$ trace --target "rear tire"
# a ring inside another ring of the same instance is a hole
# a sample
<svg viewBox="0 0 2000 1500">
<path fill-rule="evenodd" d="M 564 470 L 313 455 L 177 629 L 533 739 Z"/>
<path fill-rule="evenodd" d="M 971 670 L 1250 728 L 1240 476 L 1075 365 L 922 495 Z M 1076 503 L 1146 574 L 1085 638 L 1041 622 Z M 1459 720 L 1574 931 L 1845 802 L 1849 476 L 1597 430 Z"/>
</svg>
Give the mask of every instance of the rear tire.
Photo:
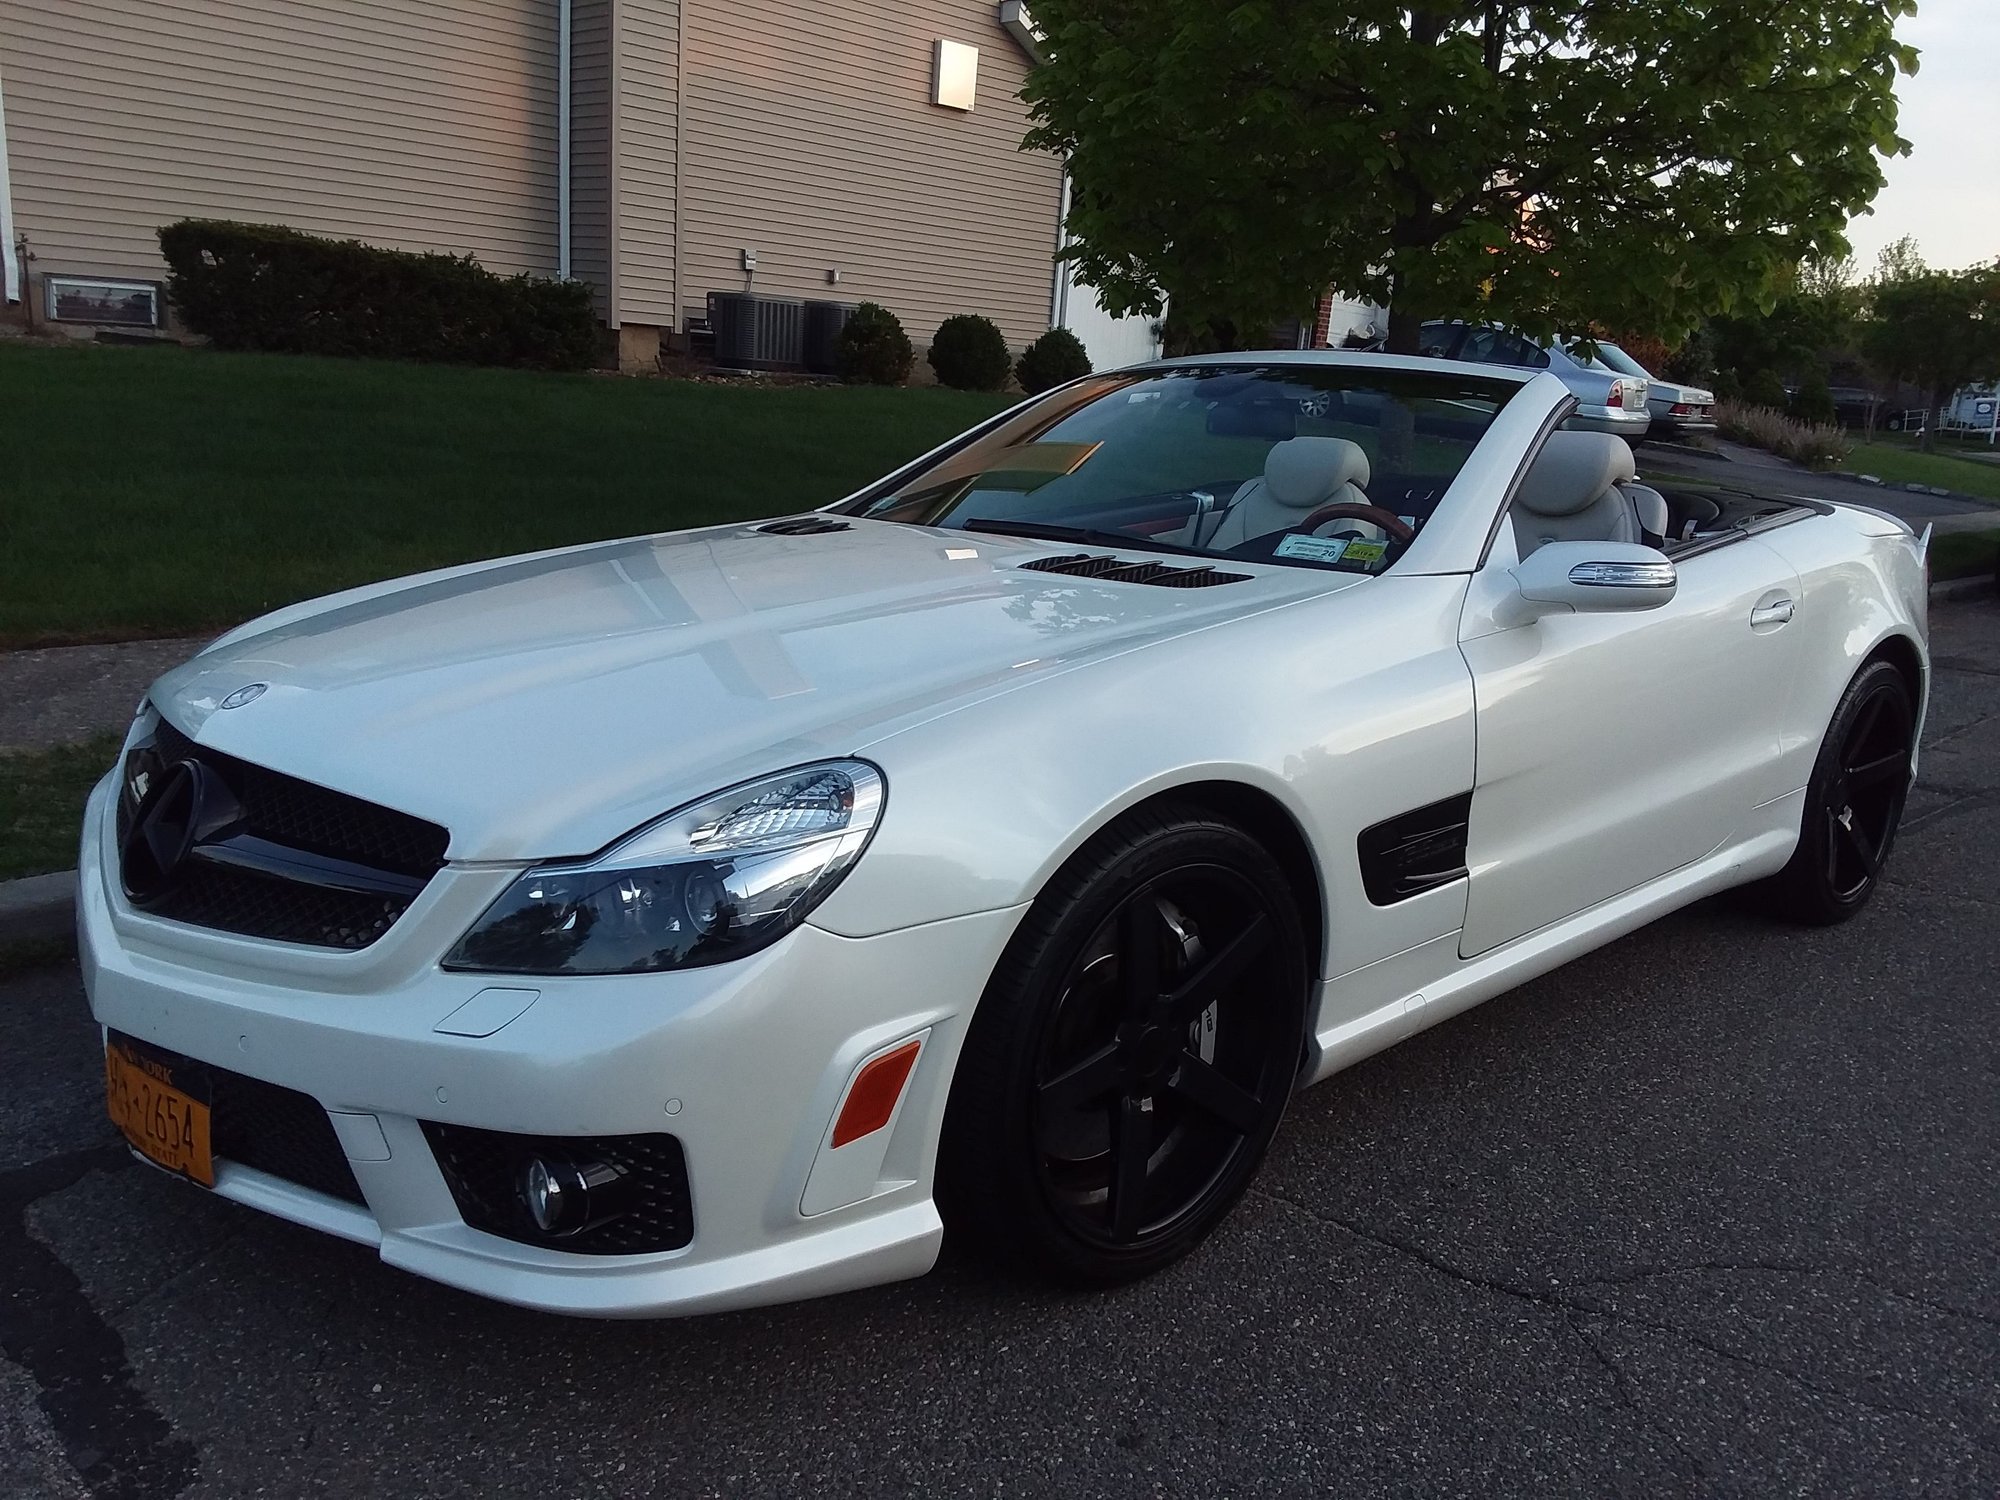
<svg viewBox="0 0 2000 1500">
<path fill-rule="evenodd" d="M 1909 787 L 1915 716 L 1911 693 L 1902 673 L 1887 661 L 1870 662 L 1852 681 L 1832 717 L 1807 788 L 1799 843 L 1790 861 L 1780 873 L 1756 888 L 1776 915 L 1806 925 L 1831 925 L 1848 920 L 1864 907 L 1876 889 L 1893 845 Z"/>
<path fill-rule="evenodd" d="M 938 1178 L 939 1202 L 953 1241 L 1057 1280 L 1102 1285 L 1143 1277 L 1188 1253 L 1223 1219 L 1253 1178 L 1296 1084 L 1305 1027 L 1308 975 L 1302 925 L 1283 871 L 1254 838 L 1196 806 L 1173 806 L 1132 815 L 1091 841 L 1053 880 L 1021 923 L 974 1015 L 948 1103 Z"/>
</svg>

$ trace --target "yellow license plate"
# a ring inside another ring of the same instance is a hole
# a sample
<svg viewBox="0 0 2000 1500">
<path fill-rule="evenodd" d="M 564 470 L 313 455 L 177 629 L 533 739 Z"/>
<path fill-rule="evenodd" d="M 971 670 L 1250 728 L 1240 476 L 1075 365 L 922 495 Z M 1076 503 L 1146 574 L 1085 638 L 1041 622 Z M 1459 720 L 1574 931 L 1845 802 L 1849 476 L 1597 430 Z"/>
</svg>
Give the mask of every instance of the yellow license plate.
<svg viewBox="0 0 2000 1500">
<path fill-rule="evenodd" d="M 108 1115 L 132 1146 L 155 1163 L 210 1188 L 214 1185 L 209 1103 L 174 1084 L 174 1067 L 116 1036 L 106 1045 L 105 1062 Z"/>
</svg>

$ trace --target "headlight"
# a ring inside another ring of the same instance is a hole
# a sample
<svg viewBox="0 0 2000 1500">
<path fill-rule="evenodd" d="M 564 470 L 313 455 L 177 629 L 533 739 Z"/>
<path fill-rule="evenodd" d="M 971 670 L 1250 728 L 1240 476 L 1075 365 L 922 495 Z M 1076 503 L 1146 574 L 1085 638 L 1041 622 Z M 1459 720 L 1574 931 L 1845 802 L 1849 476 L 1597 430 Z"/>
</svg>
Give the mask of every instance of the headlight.
<svg viewBox="0 0 2000 1500">
<path fill-rule="evenodd" d="M 885 792 L 880 774 L 866 763 L 842 760 L 802 767 L 732 788 L 643 828 L 588 866 L 550 866 L 528 872 L 515 881 L 447 955 L 443 966 L 450 970 L 541 975 L 633 973 L 700 966 L 733 959 L 764 947 L 800 923 L 857 860 L 877 821 Z"/>
</svg>

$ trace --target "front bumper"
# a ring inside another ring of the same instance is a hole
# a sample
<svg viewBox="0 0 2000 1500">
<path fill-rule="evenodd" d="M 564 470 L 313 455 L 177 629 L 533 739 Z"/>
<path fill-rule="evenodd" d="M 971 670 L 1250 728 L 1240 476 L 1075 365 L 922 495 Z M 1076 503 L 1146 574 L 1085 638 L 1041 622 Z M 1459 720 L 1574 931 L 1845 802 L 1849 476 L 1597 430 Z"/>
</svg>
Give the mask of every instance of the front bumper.
<svg viewBox="0 0 2000 1500">
<path fill-rule="evenodd" d="M 226 1160 L 217 1160 L 217 1194 L 377 1248 L 384 1262 L 466 1290 L 536 1309 L 600 1316 L 666 1316 L 793 1300 L 920 1274 L 933 1264 L 943 1231 L 930 1193 L 939 1128 L 963 1029 L 1021 909 L 993 911 L 854 940 L 806 925 L 769 949 L 734 963 L 670 974 L 573 979 L 490 979 L 440 971 L 433 959 L 511 871 L 447 869 L 382 942 L 359 953 L 322 953 L 158 921 L 130 908 L 114 875 L 108 780 L 91 796 L 79 872 L 79 952 L 93 1015 L 101 1025 L 220 1068 L 300 1092 L 333 1114 L 365 1207 Z M 424 1121 L 555 1137 L 672 1133 L 685 1149 L 695 1232 L 685 1249 L 638 1255 L 588 1255 L 524 1244 L 467 1226 L 422 1129 Z M 829 1127 L 855 1069 L 884 1047 L 921 1034 L 925 1043 L 901 1103 L 886 1129 L 829 1157 Z M 489 985 L 540 991 L 523 1012 L 486 1037 L 447 1034 L 436 1028 Z"/>
</svg>

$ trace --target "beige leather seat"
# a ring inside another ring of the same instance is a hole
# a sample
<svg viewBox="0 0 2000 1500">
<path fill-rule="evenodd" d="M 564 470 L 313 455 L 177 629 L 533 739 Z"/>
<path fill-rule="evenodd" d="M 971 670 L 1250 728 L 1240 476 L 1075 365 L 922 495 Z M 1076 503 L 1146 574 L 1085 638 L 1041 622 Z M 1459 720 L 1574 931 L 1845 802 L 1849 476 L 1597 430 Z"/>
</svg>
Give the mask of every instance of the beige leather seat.
<svg viewBox="0 0 2000 1500">
<path fill-rule="evenodd" d="M 1552 434 L 1524 477 L 1511 510 L 1520 554 L 1524 558 L 1540 546 L 1555 541 L 1589 540 L 1639 543 L 1644 539 L 1639 514 L 1631 497 L 1621 488 L 1635 480 L 1636 466 L 1630 446 L 1621 438 L 1607 434 L 1559 430 Z"/>
<path fill-rule="evenodd" d="M 1263 474 L 1242 487 L 1206 545 L 1223 551 L 1252 538 L 1297 526 L 1314 508 L 1333 503 L 1369 504 L 1364 488 L 1371 477 L 1366 451 L 1347 439 L 1306 435 L 1279 442 L 1268 453 Z M 1369 537 L 1379 536 L 1379 529 L 1360 521 L 1345 523 Z"/>
</svg>

